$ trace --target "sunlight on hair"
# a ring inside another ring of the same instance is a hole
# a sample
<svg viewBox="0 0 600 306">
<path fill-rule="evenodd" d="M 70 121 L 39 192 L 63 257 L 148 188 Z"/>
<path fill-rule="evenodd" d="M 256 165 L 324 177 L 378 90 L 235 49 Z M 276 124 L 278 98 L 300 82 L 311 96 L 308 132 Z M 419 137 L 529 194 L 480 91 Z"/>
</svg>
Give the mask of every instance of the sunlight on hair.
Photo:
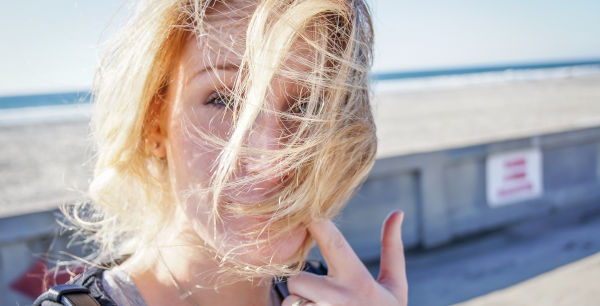
<svg viewBox="0 0 600 306">
<path fill-rule="evenodd" d="M 193 37 L 214 49 L 225 48 L 239 53 L 241 61 L 234 87 L 227 91 L 232 114 L 231 118 L 220 118 L 234 122 L 225 139 L 196 128 L 192 120 L 185 120 L 180 123 L 188 135 L 199 143 L 213 146 L 220 154 L 213 167 L 209 187 L 191 186 L 180 197 L 186 201 L 205 198 L 212 202 L 211 223 L 215 228 L 224 220 L 223 215 L 250 216 L 265 220 L 236 234 L 246 242 L 232 248 L 208 244 L 194 246 L 202 249 L 218 262 L 219 271 L 214 271 L 214 277 L 229 276 L 246 278 L 290 275 L 298 272 L 313 243 L 309 236 L 288 263 L 276 263 L 269 259 L 265 265 L 250 264 L 239 259 L 245 251 L 284 238 L 286 233 L 315 219 L 335 217 L 365 178 L 373 165 L 376 151 L 375 128 L 369 103 L 368 72 L 371 66 L 372 42 L 372 25 L 366 5 L 360 0 L 321 0 L 259 1 L 257 6 L 248 1 L 222 1 L 231 19 L 229 26 L 245 26 L 245 37 L 232 37 L 233 43 L 241 45 L 243 53 L 235 46 L 219 41 L 212 34 L 220 32 L 208 21 L 221 1 L 149 1 L 137 2 L 130 19 L 111 43 L 99 67 L 94 84 L 93 136 L 97 145 L 97 162 L 89 191 L 94 204 L 64 208 L 73 223 L 92 235 L 89 239 L 99 247 L 94 259 L 99 262 L 119 258 L 154 248 L 169 247 L 168 238 L 173 227 L 175 192 L 169 184 L 167 160 L 155 157 L 147 147 L 144 137 L 154 109 L 159 112 L 166 105 L 151 106 L 162 101 L 169 84 L 170 75 L 186 40 Z M 279 140 L 279 148 L 271 150 L 249 147 L 243 142 L 262 113 L 277 117 L 287 128 Z M 251 205 L 240 203 L 222 203 L 221 192 L 273 177 L 281 177 L 281 184 L 274 190 L 265 190 L 266 200 Z M 290 110 L 272 110 L 266 101 L 276 80 L 298 85 L 300 95 L 290 98 Z M 264 172 L 237 179 L 232 175 L 240 163 L 248 161 L 270 165 Z"/>
</svg>

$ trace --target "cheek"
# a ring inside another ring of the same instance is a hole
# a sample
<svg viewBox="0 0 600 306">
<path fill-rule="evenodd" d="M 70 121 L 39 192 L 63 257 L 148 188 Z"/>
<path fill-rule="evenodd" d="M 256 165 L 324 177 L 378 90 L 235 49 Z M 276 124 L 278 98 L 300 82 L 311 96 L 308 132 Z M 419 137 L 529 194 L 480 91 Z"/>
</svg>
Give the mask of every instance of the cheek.
<svg viewBox="0 0 600 306">
<path fill-rule="evenodd" d="M 206 187 L 210 178 L 209 170 L 218 154 L 215 149 L 211 149 L 208 145 L 203 145 L 201 140 L 180 131 L 176 131 L 171 139 L 169 147 L 169 166 L 171 177 L 174 181 L 174 186 L 178 192 L 184 192 L 190 189 L 201 187 Z"/>
<path fill-rule="evenodd" d="M 179 208 L 182 213 L 181 217 L 185 218 L 185 222 L 180 224 L 188 229 L 192 229 L 199 237 L 210 245 L 216 247 L 212 241 L 213 233 L 213 227 L 208 225 L 211 208 L 210 195 L 206 192 L 211 175 L 210 171 L 213 161 L 218 157 L 218 152 L 190 130 L 184 123 L 170 126 L 168 131 L 169 139 L 167 146 L 167 153 L 170 184 Z"/>
<path fill-rule="evenodd" d="M 170 122 L 167 133 L 168 134 L 167 153 L 168 164 L 170 183 L 178 203 L 186 211 L 191 211 L 201 213 L 205 212 L 209 210 L 206 199 L 206 191 L 211 174 L 210 171 L 213 162 L 218 155 L 217 149 L 208 145 L 198 132 L 198 130 L 205 131 L 206 127 L 201 125 L 205 121 L 197 116 L 189 118 L 181 115 L 185 113 L 194 113 L 185 110 L 178 112 L 174 112 L 170 118 Z M 188 216 L 191 222 L 200 218 L 196 216 Z"/>
<path fill-rule="evenodd" d="M 219 154 L 219 149 L 209 143 L 209 141 L 201 134 L 204 133 L 222 138 L 217 132 L 225 128 L 220 121 L 215 120 L 215 116 L 211 113 L 211 109 L 207 107 L 196 106 L 184 109 L 172 115 L 168 132 L 169 143 L 168 147 L 169 153 L 169 162 L 171 178 L 175 180 L 175 186 L 178 192 L 186 192 L 197 187 L 206 188 L 211 175 L 210 170 Z"/>
</svg>

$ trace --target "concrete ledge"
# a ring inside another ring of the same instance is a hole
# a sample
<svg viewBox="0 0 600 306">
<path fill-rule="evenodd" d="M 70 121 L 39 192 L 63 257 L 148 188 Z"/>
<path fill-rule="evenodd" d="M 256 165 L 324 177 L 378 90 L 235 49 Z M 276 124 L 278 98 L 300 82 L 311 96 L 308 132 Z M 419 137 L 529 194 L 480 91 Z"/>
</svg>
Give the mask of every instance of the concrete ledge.
<svg viewBox="0 0 600 306">
<path fill-rule="evenodd" d="M 15 216 L 0 219 L 0 247 L 5 244 L 8 244 L 51 236 L 57 230 L 57 224 L 56 217 L 60 212 L 56 210 L 47 211 L 34 213 Z"/>
<path fill-rule="evenodd" d="M 405 244 L 409 247 L 420 245 L 428 248 L 449 242 L 454 238 L 487 230 L 548 213 L 554 209 L 600 202 L 600 126 L 584 129 L 508 140 L 445 150 L 382 158 L 377 160 L 368 179 L 340 217 L 338 223 L 354 247 L 362 258 L 373 258 L 378 256 L 378 237 L 382 220 L 392 209 L 402 209 L 406 212 L 404 235 Z M 535 148 L 541 150 L 543 191 L 542 196 L 501 207 L 491 207 L 486 198 L 486 159 L 492 154 L 521 150 Z"/>
<path fill-rule="evenodd" d="M 554 212 L 576 207 L 593 206 L 600 202 L 600 127 L 529 137 L 451 149 L 378 159 L 369 177 L 336 221 L 342 231 L 361 259 L 367 260 L 379 259 L 381 223 L 390 211 L 400 208 L 406 212 L 402 237 L 407 248 L 419 246 L 430 248 L 448 243 L 456 238 L 487 231 Z M 54 209 L 47 211 L 0 218 L 0 296 L 8 296 L 10 301 L 0 297 L 0 304 L 14 303 L 15 294 L 9 292 L 8 285 L 38 259 L 37 255 L 48 251 L 53 243 L 56 249 L 66 245 L 67 237 L 54 238 L 57 231 L 56 215 L 58 211 Z M 486 201 L 486 159 L 492 154 L 530 148 L 538 148 L 542 156 L 541 168 L 543 185 L 543 193 L 538 197 L 495 208 Z"/>
</svg>

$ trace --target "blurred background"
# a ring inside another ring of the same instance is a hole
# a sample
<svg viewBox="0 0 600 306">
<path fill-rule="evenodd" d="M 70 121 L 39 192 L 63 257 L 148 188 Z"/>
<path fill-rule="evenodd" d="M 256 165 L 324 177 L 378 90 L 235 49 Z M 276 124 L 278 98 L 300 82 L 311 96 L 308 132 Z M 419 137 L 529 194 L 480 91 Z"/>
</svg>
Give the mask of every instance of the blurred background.
<svg viewBox="0 0 600 306">
<path fill-rule="evenodd" d="M 373 105 L 379 136 L 378 158 L 372 173 L 337 221 L 359 256 L 377 274 L 380 224 L 392 209 L 403 209 L 406 214 L 403 235 L 406 247 L 410 305 L 444 305 L 460 303 L 467 305 L 597 305 L 600 300 L 600 131 L 600 1 L 515 0 L 495 1 L 456 0 L 440 1 L 370 0 L 376 35 L 375 59 L 373 71 Z M 93 162 L 93 146 L 89 139 L 90 85 L 103 43 L 121 19 L 117 12 L 123 1 L 34 0 L 0 2 L 0 225 L 0 305 L 28 304 L 41 291 L 39 277 L 49 260 L 63 254 L 68 241 L 66 236 L 57 237 L 57 207 L 63 203 L 84 200 Z"/>
</svg>

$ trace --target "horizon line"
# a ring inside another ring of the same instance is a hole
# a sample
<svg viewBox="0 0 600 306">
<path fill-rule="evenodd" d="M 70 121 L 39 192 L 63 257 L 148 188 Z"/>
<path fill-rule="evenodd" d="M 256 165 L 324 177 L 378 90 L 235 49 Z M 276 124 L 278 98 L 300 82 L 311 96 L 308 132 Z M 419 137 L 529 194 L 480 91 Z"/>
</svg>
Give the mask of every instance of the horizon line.
<svg viewBox="0 0 600 306">
<path fill-rule="evenodd" d="M 473 74 L 491 72 L 498 72 L 512 70 L 526 70 L 547 69 L 567 67 L 586 66 L 600 66 L 600 58 L 577 60 L 562 60 L 523 62 L 517 62 L 502 64 L 480 65 L 470 65 L 442 68 L 403 70 L 371 73 L 370 81 L 381 81 L 407 79 L 414 79 L 440 76 Z M 0 93 L 0 100 L 13 98 L 30 97 L 52 95 L 67 95 L 71 94 L 86 95 L 91 94 L 91 88 L 76 88 L 72 89 L 61 89 L 45 91 L 39 91 L 35 90 L 29 93 L 10 93 L 4 94 Z"/>
<path fill-rule="evenodd" d="M 461 75 L 482 73 L 491 72 L 498 72 L 510 70 L 526 70 L 547 69 L 567 67 L 586 66 L 600 66 L 600 58 L 577 60 L 559 60 L 543 61 L 517 62 L 501 64 L 483 65 L 470 65 L 436 69 L 405 70 L 373 73 L 371 76 L 371 81 L 380 81 L 406 79 L 412 79 L 451 75 Z"/>
</svg>

